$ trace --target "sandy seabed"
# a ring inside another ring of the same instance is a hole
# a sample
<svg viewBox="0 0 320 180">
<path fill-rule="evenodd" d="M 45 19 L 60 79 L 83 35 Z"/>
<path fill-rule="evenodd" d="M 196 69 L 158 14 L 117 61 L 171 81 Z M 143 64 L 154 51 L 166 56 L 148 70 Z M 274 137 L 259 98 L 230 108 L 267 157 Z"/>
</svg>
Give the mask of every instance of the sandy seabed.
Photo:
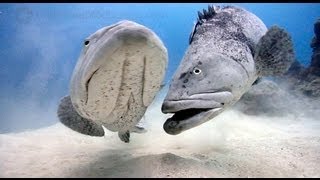
<svg viewBox="0 0 320 180">
<path fill-rule="evenodd" d="M 246 115 L 239 111 L 234 109 L 227 110 L 212 120 L 197 127 L 175 136 L 166 134 L 161 126 L 170 115 L 162 114 L 160 109 L 162 101 L 158 99 L 148 109 L 143 120 L 143 124 L 149 131 L 144 134 L 131 134 L 130 143 L 126 144 L 119 140 L 117 133 L 107 131 L 105 137 L 94 137 L 83 135 L 69 129 L 60 123 L 44 128 L 17 133 L 0 134 L 0 177 L 320 177 L 320 121 L 291 114 L 284 117 L 252 116 Z"/>
</svg>

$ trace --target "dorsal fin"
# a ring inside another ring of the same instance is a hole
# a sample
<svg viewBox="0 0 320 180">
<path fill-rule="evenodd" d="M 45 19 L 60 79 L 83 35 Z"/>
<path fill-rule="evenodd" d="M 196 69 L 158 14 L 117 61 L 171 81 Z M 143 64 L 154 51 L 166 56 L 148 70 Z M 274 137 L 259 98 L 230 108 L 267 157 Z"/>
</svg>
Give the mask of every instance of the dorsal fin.
<svg viewBox="0 0 320 180">
<path fill-rule="evenodd" d="M 217 12 L 220 8 L 220 6 L 218 6 L 208 5 L 207 11 L 206 9 L 203 9 L 203 10 L 202 14 L 199 10 L 198 13 L 198 19 L 201 20 L 208 20 L 215 16 L 217 13 Z"/>
<path fill-rule="evenodd" d="M 199 24 L 199 19 L 197 19 L 197 21 L 194 25 L 190 35 L 189 38 L 189 44 L 191 44 L 193 39 L 193 37 L 196 31 L 196 28 Z"/>
<path fill-rule="evenodd" d="M 203 10 L 202 12 L 200 11 L 197 12 L 198 16 L 197 20 L 193 27 L 192 31 L 189 37 L 189 44 L 191 44 L 193 40 L 194 35 L 196 32 L 198 26 L 203 24 L 205 22 L 211 19 L 221 10 L 231 8 L 237 8 L 237 7 L 229 5 L 221 7 L 220 6 L 208 5 L 208 8 Z"/>
<path fill-rule="evenodd" d="M 196 31 L 197 26 L 202 24 L 206 21 L 214 17 L 217 13 L 217 12 L 220 8 L 220 6 L 218 6 L 208 5 L 208 9 L 203 9 L 203 12 L 198 11 L 197 14 L 198 12 L 198 17 L 196 22 L 189 37 L 189 44 L 191 44 L 193 39 L 193 37 Z"/>
</svg>

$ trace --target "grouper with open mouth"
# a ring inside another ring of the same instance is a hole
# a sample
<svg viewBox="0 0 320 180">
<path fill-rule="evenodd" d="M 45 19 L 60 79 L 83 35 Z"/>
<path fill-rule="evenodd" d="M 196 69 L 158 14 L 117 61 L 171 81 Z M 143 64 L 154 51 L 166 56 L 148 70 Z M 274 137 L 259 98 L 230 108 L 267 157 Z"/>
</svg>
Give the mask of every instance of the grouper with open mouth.
<svg viewBox="0 0 320 180">
<path fill-rule="evenodd" d="M 209 6 L 207 10 L 203 10 L 203 13 L 199 12 L 197 21 L 189 38 L 189 46 L 180 64 L 171 81 L 168 92 L 162 105 L 162 113 L 174 113 L 174 115 L 165 122 L 163 128 L 168 134 L 175 135 L 204 123 L 210 120 L 238 101 L 245 92 L 247 92 L 252 85 L 259 77 L 280 75 L 286 72 L 294 60 L 294 53 L 291 38 L 286 31 L 274 25 L 268 30 L 265 24 L 255 15 L 241 8 L 232 6 L 228 6 L 220 8 L 219 6 Z"/>
</svg>

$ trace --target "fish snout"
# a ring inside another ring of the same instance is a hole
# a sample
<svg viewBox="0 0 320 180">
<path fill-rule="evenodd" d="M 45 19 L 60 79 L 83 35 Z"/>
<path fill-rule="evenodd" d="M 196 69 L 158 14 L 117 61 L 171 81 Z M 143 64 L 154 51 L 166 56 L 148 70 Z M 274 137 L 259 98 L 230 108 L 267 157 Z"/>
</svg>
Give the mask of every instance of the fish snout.
<svg viewBox="0 0 320 180">
<path fill-rule="evenodd" d="M 207 93 L 202 93 L 194 94 L 182 99 L 173 99 L 175 100 L 169 99 L 165 99 L 162 105 L 161 110 L 163 113 L 174 113 L 182 110 L 191 109 L 209 109 L 220 108 L 228 104 L 233 100 L 233 96 L 231 92 L 227 91 L 226 91 L 221 92 Z"/>
</svg>

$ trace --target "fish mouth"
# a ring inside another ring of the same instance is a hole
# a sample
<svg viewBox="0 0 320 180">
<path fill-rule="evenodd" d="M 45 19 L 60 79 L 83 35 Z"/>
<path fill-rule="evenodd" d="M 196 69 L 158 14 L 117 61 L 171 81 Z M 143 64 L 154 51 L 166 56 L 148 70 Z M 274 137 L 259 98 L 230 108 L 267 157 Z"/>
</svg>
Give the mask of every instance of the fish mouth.
<svg viewBox="0 0 320 180">
<path fill-rule="evenodd" d="M 163 103 L 161 109 L 162 113 L 175 113 L 179 111 L 190 109 L 212 109 L 221 107 L 229 103 L 233 100 L 233 94 L 229 91 L 222 91 L 216 92 L 218 91 L 214 92 L 204 93 L 199 93 L 191 95 L 185 98 L 175 99 L 166 98 Z"/>
<path fill-rule="evenodd" d="M 165 132 L 172 135 L 176 135 L 186 130 L 197 126 L 211 119 L 217 115 L 232 101 L 233 97 L 232 93 L 228 91 L 221 92 L 209 93 L 204 93 L 191 95 L 188 99 L 178 100 L 165 100 L 162 105 L 161 109 L 163 113 L 175 113 L 171 118 L 167 119 L 163 126 Z"/>
<path fill-rule="evenodd" d="M 195 108 L 191 109 L 187 109 L 176 112 L 172 117 L 167 119 L 163 126 L 163 128 L 165 132 L 171 135 L 175 135 L 179 134 L 184 131 L 190 129 L 203 123 L 209 120 L 217 115 L 222 111 L 223 107 L 218 107 L 220 108 L 204 109 L 197 109 Z"/>
</svg>

